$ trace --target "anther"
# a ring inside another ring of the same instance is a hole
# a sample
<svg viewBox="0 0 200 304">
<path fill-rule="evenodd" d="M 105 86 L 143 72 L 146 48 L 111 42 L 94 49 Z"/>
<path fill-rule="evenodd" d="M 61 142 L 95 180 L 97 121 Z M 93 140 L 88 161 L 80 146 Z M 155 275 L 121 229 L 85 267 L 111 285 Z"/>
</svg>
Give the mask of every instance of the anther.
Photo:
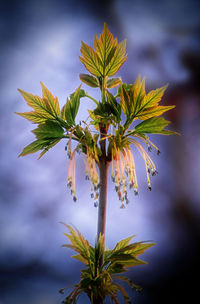
<svg viewBox="0 0 200 304">
<path fill-rule="evenodd" d="M 98 207 L 98 202 L 94 202 L 94 206 L 95 208 Z"/>
</svg>

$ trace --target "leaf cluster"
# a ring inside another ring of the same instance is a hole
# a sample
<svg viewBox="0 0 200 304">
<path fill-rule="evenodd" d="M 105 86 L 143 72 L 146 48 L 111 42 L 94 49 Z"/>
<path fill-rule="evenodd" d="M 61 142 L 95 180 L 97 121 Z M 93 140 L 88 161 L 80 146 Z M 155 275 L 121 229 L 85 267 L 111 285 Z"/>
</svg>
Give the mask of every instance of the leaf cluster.
<svg viewBox="0 0 200 304">
<path fill-rule="evenodd" d="M 115 74 L 126 60 L 127 59 L 126 50 L 126 40 L 123 41 L 118 44 L 117 38 L 114 39 L 113 35 L 110 32 L 105 22 L 103 31 L 100 36 L 100 40 L 95 34 L 94 43 L 94 49 L 87 45 L 86 43 L 82 42 L 81 49 L 81 53 L 80 60 L 85 66 L 88 71 L 93 75 L 97 77 L 97 81 L 94 80 L 93 83 L 94 86 L 98 86 L 98 82 L 98 80 L 101 85 L 101 79 L 107 76 L 111 77 Z M 93 78 L 89 78 L 92 80 Z"/>
<path fill-rule="evenodd" d="M 47 89 L 43 83 L 41 83 L 43 93 L 42 97 L 28 93 L 19 89 L 19 91 L 22 95 L 27 103 L 27 105 L 33 108 L 33 111 L 21 113 L 15 113 L 27 119 L 35 124 L 38 124 L 38 127 L 32 131 L 36 138 L 36 140 L 23 149 L 23 150 L 19 156 L 23 156 L 43 150 L 42 151 L 39 157 L 40 158 L 51 148 L 59 142 L 63 138 L 70 138 L 69 133 L 73 132 L 73 133 L 80 135 L 72 138 L 78 141 L 83 134 L 80 134 L 79 127 L 75 122 L 76 115 L 77 115 L 80 104 L 80 98 L 85 97 L 85 91 L 81 89 L 81 86 L 78 87 L 74 93 L 70 95 L 70 97 L 65 104 L 61 110 L 59 104 L 57 97 L 54 97 L 51 92 Z M 74 128 L 77 130 L 74 132 Z"/>
<path fill-rule="evenodd" d="M 124 181 L 124 176 L 125 168 L 129 176 L 129 184 L 134 186 L 137 194 L 137 186 L 135 170 L 133 167 L 133 156 L 129 156 L 132 144 L 137 148 L 144 159 L 146 166 L 149 189 L 151 189 L 150 182 L 148 176 L 148 171 L 152 169 L 153 175 L 156 171 L 155 167 L 151 160 L 142 147 L 140 141 L 147 144 L 149 151 L 152 145 L 158 151 L 157 147 L 149 140 L 147 134 L 156 134 L 169 135 L 178 133 L 165 129 L 170 122 L 161 117 L 163 113 L 174 108 L 174 106 L 166 106 L 160 105 L 162 98 L 167 86 L 164 86 L 146 93 L 144 79 L 140 80 L 140 75 L 133 84 L 129 84 L 123 83 L 121 77 L 113 77 L 127 59 L 125 40 L 119 43 L 113 36 L 105 23 L 104 28 L 102 33 L 99 38 L 95 34 L 94 43 L 94 49 L 82 41 L 80 60 L 84 65 L 90 74 L 80 74 L 81 81 L 91 87 L 100 89 L 101 93 L 101 102 L 95 99 L 79 86 L 69 97 L 63 107 L 60 109 L 58 99 L 41 82 L 42 90 L 42 97 L 19 90 L 27 103 L 33 110 L 29 112 L 17 113 L 21 116 L 38 125 L 38 127 L 32 131 L 36 138 L 36 140 L 23 149 L 19 156 L 23 156 L 40 151 L 41 151 L 39 158 L 43 156 L 47 151 L 63 139 L 67 139 L 67 153 L 70 159 L 70 176 L 68 176 L 68 184 L 73 186 L 71 190 L 74 193 L 73 177 L 71 173 L 74 166 L 75 152 L 83 152 L 87 158 L 87 163 L 86 170 L 95 190 L 98 185 L 98 177 L 94 164 L 99 164 L 101 157 L 104 157 L 107 162 L 115 161 L 116 169 L 113 174 L 121 175 L 115 180 L 117 190 Z M 77 123 L 76 118 L 80 105 L 80 100 L 85 97 L 90 98 L 96 105 L 96 109 L 88 110 L 91 121 L 87 123 L 83 121 Z M 102 142 L 108 141 L 108 145 L 104 156 L 102 152 Z M 72 140 L 77 141 L 77 145 L 73 153 L 71 150 L 71 144 Z M 118 88 L 115 95 L 110 92 L 110 88 Z M 125 160 L 126 168 L 122 165 L 120 170 L 120 162 Z M 123 187 L 124 197 L 127 197 L 125 187 Z M 120 191 L 118 191 L 119 198 L 121 199 Z M 97 130 L 93 131 L 92 125 Z"/>
<path fill-rule="evenodd" d="M 153 243 L 141 242 L 130 243 L 133 237 L 131 236 L 118 242 L 113 250 L 104 249 L 104 236 L 100 235 L 98 242 L 96 242 L 95 247 L 91 246 L 87 240 L 82 235 L 79 231 L 71 226 L 64 224 L 68 229 L 70 233 L 64 233 L 70 242 L 70 244 L 62 245 L 72 249 L 78 253 L 72 257 L 82 262 L 86 265 L 86 268 L 81 271 L 81 280 L 68 295 L 63 303 L 76 303 L 77 297 L 83 292 L 87 294 L 92 304 L 93 303 L 103 303 L 104 299 L 108 296 L 114 303 L 119 304 L 118 293 L 122 293 L 125 304 L 131 303 L 130 299 L 125 290 L 119 283 L 121 281 L 128 283 L 130 287 L 139 291 L 142 289 L 133 283 L 130 279 L 122 275 L 122 273 L 137 265 L 142 265 L 147 263 L 137 258 L 139 255 L 143 254 L 146 250 L 156 244 Z M 100 262 L 104 251 L 104 260 L 103 264 Z M 66 289 L 62 289 L 60 291 L 62 292 Z"/>
</svg>

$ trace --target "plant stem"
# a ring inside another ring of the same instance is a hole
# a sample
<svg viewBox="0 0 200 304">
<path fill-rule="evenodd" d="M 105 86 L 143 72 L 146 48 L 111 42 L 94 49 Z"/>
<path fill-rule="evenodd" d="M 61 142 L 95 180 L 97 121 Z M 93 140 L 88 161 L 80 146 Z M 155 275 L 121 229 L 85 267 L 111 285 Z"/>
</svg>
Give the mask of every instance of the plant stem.
<svg viewBox="0 0 200 304">
<path fill-rule="evenodd" d="M 100 180 L 100 185 L 99 202 L 98 217 L 97 238 L 98 241 L 100 234 L 105 236 L 104 237 L 104 243 L 105 241 L 106 218 L 107 198 L 107 194 L 108 174 L 109 166 L 110 162 L 107 161 L 106 148 L 106 139 L 104 139 L 100 141 L 101 151 L 102 153 L 99 164 Z M 100 125 L 100 130 L 101 138 L 104 138 L 107 134 L 107 127 L 104 125 Z M 103 252 L 100 265 L 102 265 L 104 261 L 104 254 Z"/>
<path fill-rule="evenodd" d="M 99 240 L 100 234 L 104 236 L 104 246 L 105 244 L 105 238 L 106 220 L 107 198 L 107 192 L 108 176 L 109 162 L 107 161 L 106 144 L 106 137 L 108 129 L 108 126 L 102 123 L 99 124 L 100 136 L 100 145 L 102 154 L 100 158 L 99 166 L 100 180 L 99 201 L 98 218 L 97 237 L 97 241 Z M 106 102 L 105 97 L 106 77 L 102 77 L 102 83 L 100 89 L 101 89 L 101 93 L 102 103 Z M 100 266 L 103 265 L 104 261 L 104 250 L 101 257 Z"/>
<path fill-rule="evenodd" d="M 87 93 L 85 93 L 85 97 L 87 97 L 96 103 L 97 107 L 99 104 L 99 102 L 94 98 Z"/>
<path fill-rule="evenodd" d="M 108 175 L 109 163 L 105 163 L 107 162 L 103 159 L 102 159 L 99 165 L 100 177 L 100 188 L 99 201 L 98 220 L 98 228 L 97 237 L 99 240 L 100 233 L 105 236 L 106 218 L 107 197 L 107 193 Z"/>
<path fill-rule="evenodd" d="M 105 97 L 106 83 L 106 77 L 102 77 L 101 92 L 102 103 L 105 103 L 106 101 Z"/>
</svg>

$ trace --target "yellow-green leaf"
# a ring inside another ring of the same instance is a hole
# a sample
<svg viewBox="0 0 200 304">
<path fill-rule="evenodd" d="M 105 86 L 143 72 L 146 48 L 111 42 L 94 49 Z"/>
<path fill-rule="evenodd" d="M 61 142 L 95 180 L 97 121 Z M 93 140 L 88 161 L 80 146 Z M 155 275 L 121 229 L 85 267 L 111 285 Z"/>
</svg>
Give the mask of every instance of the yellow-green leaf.
<svg viewBox="0 0 200 304">
<path fill-rule="evenodd" d="M 161 98 L 162 98 L 165 91 L 168 86 L 169 85 L 166 85 L 158 89 L 150 91 L 145 97 L 143 100 L 142 106 L 143 104 L 145 107 L 146 108 L 152 107 L 158 105 L 158 104 L 161 100 Z"/>
<path fill-rule="evenodd" d="M 55 99 L 53 96 L 47 88 L 41 83 L 43 92 L 43 99 L 38 96 L 31 94 L 19 89 L 18 90 L 22 95 L 26 101 L 28 105 L 34 109 L 36 113 L 35 113 L 31 112 L 31 115 L 29 115 L 29 118 L 27 118 L 28 116 L 27 114 L 21 116 L 25 117 L 25 118 L 29 119 L 32 118 L 34 119 L 34 122 L 39 119 L 36 119 L 36 114 L 37 112 L 38 113 L 37 117 L 39 118 L 40 117 L 41 119 L 41 116 L 48 119 L 57 118 L 60 112 L 59 108 L 59 104 L 56 96 Z"/>
<path fill-rule="evenodd" d="M 113 55 L 116 49 L 117 43 L 117 39 L 115 39 L 114 41 L 113 36 L 109 30 L 106 23 L 104 23 L 104 28 L 102 33 L 100 36 L 100 41 L 97 36 L 96 34 L 95 36 L 94 43 L 94 47 L 97 54 L 100 60 L 101 64 L 103 68 L 103 76 L 107 75 L 105 74 L 106 66 L 107 66 L 112 58 Z"/>
<path fill-rule="evenodd" d="M 70 99 L 67 99 L 67 101 L 65 105 L 63 107 L 61 111 L 61 119 L 66 120 L 70 127 L 71 126 L 75 124 L 75 120 L 80 104 L 80 98 L 85 96 L 85 94 L 84 90 L 81 90 L 81 84 L 76 90 L 75 92 L 70 95 Z"/>
<path fill-rule="evenodd" d="M 174 105 L 170 106 L 157 106 L 149 108 L 148 108 L 145 110 L 141 112 L 136 115 L 140 120 L 145 120 L 155 116 L 159 116 L 163 114 L 163 113 L 172 109 L 176 106 Z"/>
<path fill-rule="evenodd" d="M 114 252 L 116 250 L 118 250 L 125 247 L 129 244 L 133 237 L 135 237 L 135 235 L 133 235 L 129 237 L 118 242 L 114 249 L 113 248 Z"/>
<path fill-rule="evenodd" d="M 51 113 L 55 116 L 59 116 L 60 112 L 60 110 L 58 100 L 56 96 L 55 98 L 52 94 L 46 87 L 42 82 L 40 82 L 42 87 L 43 96 L 43 100 L 46 102 L 46 105 L 49 109 Z"/>
<path fill-rule="evenodd" d="M 139 75 L 137 79 L 136 80 L 136 81 L 130 89 L 130 97 L 132 101 L 131 104 L 131 112 L 135 114 L 135 116 L 137 112 L 141 110 L 140 109 L 143 103 L 143 99 L 144 99 L 146 93 L 145 92 L 145 79 L 143 78 L 141 82 L 140 77 Z"/>
<path fill-rule="evenodd" d="M 150 118 L 137 125 L 135 128 L 135 132 L 140 133 L 158 133 L 162 131 L 170 122 L 161 117 L 154 117 Z"/>
<path fill-rule="evenodd" d="M 46 103 L 43 99 L 38 96 L 28 93 L 19 89 L 18 90 L 22 95 L 26 101 L 28 105 L 34 109 L 37 112 L 43 115 L 43 116 L 47 118 L 51 118 L 54 117 L 51 112 L 49 108 L 47 107 Z"/>
<path fill-rule="evenodd" d="M 63 137 L 64 131 L 62 127 L 56 122 L 51 121 L 47 121 L 43 124 L 40 124 L 37 128 L 32 131 L 35 134 L 37 139 L 44 139 L 59 138 L 61 139 Z"/>
<path fill-rule="evenodd" d="M 83 258 L 83 256 L 79 254 L 78 255 L 70 256 L 73 258 L 82 262 L 87 265 L 88 265 L 88 263 L 87 259 Z"/>
<path fill-rule="evenodd" d="M 100 66 L 100 61 L 97 55 L 92 48 L 82 41 L 81 50 L 82 57 L 79 56 L 80 60 L 85 66 L 88 71 L 95 76 L 100 76 L 103 74 L 103 70 L 101 64 Z"/>
<path fill-rule="evenodd" d="M 86 74 L 80 74 L 79 76 L 81 81 L 88 85 L 88 86 L 96 88 L 97 87 L 99 87 L 99 82 L 97 78 L 93 76 Z"/>
<path fill-rule="evenodd" d="M 130 304 L 130 298 L 123 287 L 119 284 L 115 282 L 114 284 L 121 293 L 123 295 L 125 304 Z"/>
<path fill-rule="evenodd" d="M 43 139 L 41 140 L 37 140 L 33 142 L 24 148 L 20 155 L 18 155 L 20 156 L 18 157 L 23 156 L 37 152 L 40 150 L 44 149 L 44 148 L 49 145 L 51 141 L 48 139 Z"/>
<path fill-rule="evenodd" d="M 56 139 L 51 139 L 51 140 L 47 146 L 45 148 L 40 154 L 38 159 L 40 159 L 45 153 L 49 151 L 49 149 L 55 146 L 61 139 L 62 138 L 54 138 Z"/>
<path fill-rule="evenodd" d="M 109 76 L 110 77 L 114 75 L 119 69 L 126 60 L 127 59 L 126 50 L 126 40 L 123 40 L 122 42 L 118 44 L 114 53 L 111 58 L 111 59 L 105 69 L 105 75 Z"/>
<path fill-rule="evenodd" d="M 122 82 L 121 78 L 117 77 L 118 78 L 112 78 L 107 80 L 106 87 L 109 88 L 113 88 L 120 85 Z"/>
<path fill-rule="evenodd" d="M 139 255 L 143 254 L 145 251 L 151 247 L 157 245 L 154 243 L 146 243 L 139 242 L 136 246 L 132 252 L 136 257 Z"/>
<path fill-rule="evenodd" d="M 94 40 L 94 50 L 89 46 L 83 42 L 81 46 L 81 53 L 82 57 L 79 57 L 81 62 L 83 63 L 88 71 L 95 76 L 101 77 L 112 76 L 115 74 L 126 60 L 127 59 L 126 50 L 126 43 L 127 42 L 123 41 L 117 45 L 117 39 L 114 39 L 107 26 L 105 22 L 103 31 L 101 35 L 99 40 L 96 34 Z"/>
<path fill-rule="evenodd" d="M 85 259 L 89 259 L 90 257 L 89 243 L 82 235 L 78 230 L 79 229 L 74 229 L 69 225 L 63 223 L 68 229 L 70 233 L 70 234 L 63 233 L 65 234 L 70 241 L 74 247 L 71 247 L 76 251 Z M 68 245 L 63 245 L 67 247 L 68 247 L 72 246 L 67 244 Z"/>
<path fill-rule="evenodd" d="M 48 118 L 44 115 L 40 113 L 38 113 L 35 111 L 29 111 L 31 112 L 26 112 L 22 113 L 14 112 L 17 114 L 27 119 L 32 122 L 37 123 L 43 123 L 47 120 L 50 118 Z"/>
<path fill-rule="evenodd" d="M 70 99 L 67 98 L 67 102 L 66 103 L 63 107 L 61 111 L 61 119 L 65 120 L 63 121 L 68 121 L 66 122 L 70 125 L 68 126 L 72 126 L 74 123 L 74 122 L 71 111 L 70 106 Z"/>
<path fill-rule="evenodd" d="M 121 87 L 120 95 L 121 101 L 121 106 L 123 111 L 127 116 L 130 115 L 130 98 L 128 92 L 124 86 L 123 84 Z"/>
</svg>

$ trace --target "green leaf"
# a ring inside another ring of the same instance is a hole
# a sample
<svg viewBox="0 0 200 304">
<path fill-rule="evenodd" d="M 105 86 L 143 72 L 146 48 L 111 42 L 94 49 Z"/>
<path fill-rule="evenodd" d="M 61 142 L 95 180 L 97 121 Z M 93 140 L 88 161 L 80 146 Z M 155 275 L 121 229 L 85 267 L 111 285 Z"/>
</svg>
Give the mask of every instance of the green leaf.
<svg viewBox="0 0 200 304">
<path fill-rule="evenodd" d="M 148 243 L 138 242 L 134 249 L 131 251 L 137 258 L 137 256 L 142 254 L 148 249 L 151 247 L 157 245 L 154 243 Z"/>
<path fill-rule="evenodd" d="M 56 96 L 55 98 L 52 94 L 45 86 L 42 82 L 40 82 L 42 87 L 43 97 L 44 102 L 45 102 L 47 107 L 53 115 L 53 116 L 57 117 L 58 115 L 59 117 L 60 111 L 58 100 Z"/>
<path fill-rule="evenodd" d="M 55 138 L 56 139 L 51 139 L 45 148 L 40 154 L 38 159 L 40 159 L 47 151 L 48 153 L 48 150 L 56 145 L 61 139 Z"/>
<path fill-rule="evenodd" d="M 80 60 L 84 65 L 89 72 L 95 76 L 100 76 L 103 74 L 102 65 L 101 67 L 99 58 L 92 48 L 82 41 L 81 48 L 80 52 L 81 50 L 82 58 L 80 55 L 79 58 Z"/>
<path fill-rule="evenodd" d="M 83 63 L 88 71 L 95 76 L 102 77 L 108 76 L 112 76 L 118 71 L 122 64 L 126 61 L 127 57 L 126 52 L 126 43 L 127 42 L 123 41 L 117 45 L 117 39 L 114 39 L 107 26 L 105 22 L 103 31 L 101 35 L 99 40 L 96 34 L 95 36 L 94 43 L 94 50 L 89 46 L 83 42 L 81 46 L 81 53 L 82 57 L 79 57 L 81 62 Z"/>
<path fill-rule="evenodd" d="M 29 106 L 33 108 L 36 112 L 41 114 L 44 116 L 42 117 L 50 118 L 54 117 L 50 110 L 47 106 L 44 100 L 38 96 L 28 93 L 19 89 L 18 90 L 22 95 L 26 101 Z"/>
<path fill-rule="evenodd" d="M 67 98 L 67 102 L 66 103 L 63 107 L 61 111 L 61 119 L 65 120 L 69 126 L 69 128 L 75 124 L 75 122 L 72 116 L 71 105 L 71 100 Z"/>
<path fill-rule="evenodd" d="M 153 117 L 162 115 L 163 113 L 172 109 L 176 106 L 174 105 L 170 106 L 155 106 L 150 108 L 144 109 L 146 110 L 140 111 L 138 112 L 137 117 L 138 118 L 141 120 L 145 120 L 150 118 Z"/>
<path fill-rule="evenodd" d="M 107 88 L 113 88 L 120 85 L 122 82 L 121 78 L 117 77 L 118 78 L 112 78 L 107 80 L 106 85 Z"/>
<path fill-rule="evenodd" d="M 83 257 L 81 254 L 77 254 L 79 255 L 70 256 L 73 258 L 82 262 L 87 265 L 88 265 L 88 260 L 84 258 Z"/>
<path fill-rule="evenodd" d="M 181 134 L 177 132 L 169 130 L 163 130 L 158 134 L 167 135 L 176 135 L 180 136 Z"/>
<path fill-rule="evenodd" d="M 78 111 L 80 104 L 80 98 L 85 96 L 85 94 L 84 90 L 81 90 L 81 85 L 76 89 L 75 93 L 70 95 L 71 105 L 72 116 L 74 121 L 75 121 L 75 118 L 78 112 Z"/>
<path fill-rule="evenodd" d="M 49 120 L 49 118 L 44 115 L 40 113 L 38 113 L 35 111 L 29 111 L 31 112 L 26 112 L 22 113 L 14 112 L 17 114 L 25 118 L 34 123 L 43 123 L 47 120 Z"/>
<path fill-rule="evenodd" d="M 155 133 L 153 134 L 159 133 L 171 122 L 169 121 L 168 121 L 161 117 L 152 117 L 142 122 L 136 126 L 134 130 L 135 130 L 136 133 Z"/>
<path fill-rule="evenodd" d="M 133 237 L 135 237 L 135 235 L 133 235 L 129 237 L 125 239 L 124 239 L 117 243 L 117 244 L 113 250 L 114 251 L 118 250 L 127 246 L 127 244 L 128 246 Z"/>
<path fill-rule="evenodd" d="M 73 246 L 74 250 L 76 250 L 83 258 L 87 260 L 90 259 L 90 252 L 89 247 L 90 247 L 88 242 L 76 228 L 76 230 L 74 229 L 69 225 L 63 223 L 68 229 L 70 233 L 71 234 L 68 234 L 64 233 L 64 234 L 70 241 Z M 67 247 L 71 246 L 67 244 L 66 247 Z"/>
<path fill-rule="evenodd" d="M 168 86 L 168 84 L 164 86 L 155 90 L 150 91 L 145 97 L 143 103 L 145 106 L 145 108 L 149 107 L 153 107 L 157 105 L 159 105 L 157 104 L 161 101 L 161 97 L 162 98 L 164 93 Z"/>
<path fill-rule="evenodd" d="M 64 130 L 63 129 L 57 122 L 51 121 L 47 121 L 43 124 L 40 124 L 37 128 L 32 131 L 36 136 L 37 139 L 43 139 L 60 138 L 60 139 L 62 138 L 64 134 Z"/>
<path fill-rule="evenodd" d="M 81 81 L 88 85 L 88 86 L 96 88 L 97 87 L 99 87 L 99 82 L 97 78 L 93 76 L 86 74 L 80 74 L 79 76 Z"/>
<path fill-rule="evenodd" d="M 145 96 L 145 79 L 143 78 L 141 82 L 140 77 L 141 76 L 138 76 L 135 83 L 133 85 L 130 89 L 130 97 L 132 101 L 131 104 L 131 111 L 135 116 L 137 112 L 138 112 L 141 107 L 143 103 L 143 100 Z"/>
<path fill-rule="evenodd" d="M 141 290 L 143 289 L 139 286 L 133 283 L 132 280 L 131 280 L 127 277 L 125 276 L 117 275 L 112 277 L 115 279 L 121 280 L 127 282 L 130 286 L 130 287 L 135 289 L 139 292 L 143 291 Z"/>
<path fill-rule="evenodd" d="M 134 85 L 131 84 L 121 83 L 121 85 L 118 89 L 117 91 L 117 95 L 114 97 L 120 97 L 121 92 L 121 88 L 123 84 L 123 87 L 127 90 L 125 91 L 130 91 L 130 88 Z"/>
<path fill-rule="evenodd" d="M 24 113 L 24 115 L 20 115 L 28 119 L 30 119 L 30 118 L 34 120 L 34 122 L 40 118 L 41 120 L 41 115 L 43 119 L 47 118 L 48 119 L 57 118 L 60 112 L 59 105 L 57 97 L 54 98 L 53 96 L 47 88 L 41 83 L 43 94 L 43 98 L 39 98 L 41 97 L 26 92 L 19 89 L 18 90 L 22 95 L 26 101 L 29 106 L 33 108 L 36 111 L 31 113 L 28 117 L 27 113 Z"/>
<path fill-rule="evenodd" d="M 19 156 L 19 157 L 34 153 L 40 151 L 38 150 L 42 150 L 46 148 L 53 143 L 58 142 L 58 139 L 54 140 L 46 139 L 40 139 L 38 140 L 37 140 L 33 142 L 24 148 L 20 155 Z"/>
<path fill-rule="evenodd" d="M 116 100 L 112 94 L 108 91 L 106 91 L 107 100 L 110 106 L 110 109 L 112 113 L 116 118 L 116 122 L 119 123 L 121 119 L 121 108 L 120 104 L 118 104 Z"/>
<path fill-rule="evenodd" d="M 124 85 L 121 85 L 120 95 L 121 101 L 121 105 L 123 112 L 127 115 L 125 116 L 130 116 L 131 110 L 131 104 L 130 97 L 126 88 Z"/>
<path fill-rule="evenodd" d="M 116 49 L 109 63 L 106 67 L 105 71 L 105 75 L 109 76 L 110 77 L 114 75 L 116 73 L 126 60 L 127 59 L 126 50 L 126 40 L 123 41 L 117 45 Z"/>
<path fill-rule="evenodd" d="M 99 40 L 96 34 L 95 36 L 94 43 L 94 47 L 97 54 L 100 60 L 102 67 L 103 71 L 102 76 L 105 76 L 106 74 L 106 67 L 109 63 L 114 52 L 115 52 L 117 44 L 117 39 L 113 39 L 113 35 L 110 32 L 108 28 L 106 23 L 104 23 L 104 28 L 102 34 L 101 33 L 100 38 Z"/>
<path fill-rule="evenodd" d="M 122 109 L 126 116 L 126 121 L 124 125 L 125 129 L 127 129 L 135 119 L 145 120 L 162 115 L 165 112 L 174 108 L 176 106 L 159 106 L 158 103 L 160 102 L 163 95 L 167 87 L 167 85 L 155 90 L 151 91 L 146 95 L 145 88 L 145 82 L 143 78 L 142 82 L 139 75 L 134 84 L 130 85 L 123 84 L 118 90 L 117 97 L 120 93 Z M 163 130 L 161 132 L 159 127 L 159 133 L 166 135 L 175 134 L 171 131 Z M 153 131 L 147 133 L 154 133 Z M 151 126 L 154 128 L 156 125 Z M 142 133 L 142 131 L 139 132 Z M 149 130 L 149 125 L 148 128 Z"/>
<path fill-rule="evenodd" d="M 115 285 L 115 287 L 116 285 L 118 289 L 121 293 L 123 295 L 125 304 L 130 304 L 131 302 L 130 303 L 130 298 L 123 287 L 119 284 L 118 283 L 114 283 Z"/>
<path fill-rule="evenodd" d="M 61 111 L 61 118 L 64 120 L 66 120 L 70 127 L 71 126 L 75 125 L 75 120 L 80 104 L 80 98 L 85 96 L 85 91 L 81 89 L 80 90 L 81 86 L 79 86 L 74 93 L 70 95 L 70 99 L 67 99 L 67 101 L 65 105 L 63 107 Z"/>
</svg>

